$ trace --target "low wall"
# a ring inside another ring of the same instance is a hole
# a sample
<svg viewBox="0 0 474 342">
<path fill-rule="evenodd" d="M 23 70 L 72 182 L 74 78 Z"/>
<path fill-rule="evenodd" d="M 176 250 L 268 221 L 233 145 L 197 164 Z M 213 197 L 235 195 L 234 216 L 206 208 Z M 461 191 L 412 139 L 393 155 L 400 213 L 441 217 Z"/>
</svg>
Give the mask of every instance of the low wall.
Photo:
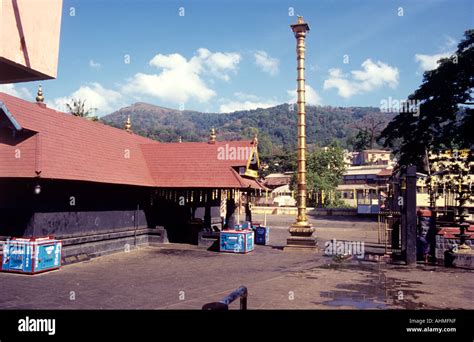
<svg viewBox="0 0 474 342">
<path fill-rule="evenodd" d="M 307 210 L 308 215 L 317 216 L 353 216 L 357 215 L 357 209 L 335 208 L 311 208 L 310 206 Z M 279 215 L 297 215 L 297 207 L 252 207 L 252 213 L 256 214 Z"/>
<path fill-rule="evenodd" d="M 308 213 L 311 215 L 318 216 L 354 216 L 358 215 L 357 210 L 358 209 L 354 209 L 350 208 L 349 209 L 343 208 L 317 208 Z"/>
<path fill-rule="evenodd" d="M 437 261 L 444 262 L 445 256 L 446 251 L 452 250 L 455 245 L 460 246 L 460 239 L 454 235 L 459 234 L 459 228 L 453 228 L 449 227 L 447 228 L 441 228 L 438 232 L 436 236 L 435 256 Z M 470 235 L 470 239 L 466 239 L 466 244 L 472 248 L 474 248 L 474 232 L 465 232 Z"/>
<path fill-rule="evenodd" d="M 61 256 L 62 260 L 62 264 L 69 264 L 87 260 L 98 256 L 120 252 L 127 252 L 140 246 L 155 246 L 168 242 L 166 230 L 162 227 L 152 228 L 125 230 L 108 233 L 95 234 L 84 236 L 67 238 L 61 240 L 63 245 Z M 3 252 L 3 245 L 4 241 L 0 241 L 0 252 Z"/>
</svg>

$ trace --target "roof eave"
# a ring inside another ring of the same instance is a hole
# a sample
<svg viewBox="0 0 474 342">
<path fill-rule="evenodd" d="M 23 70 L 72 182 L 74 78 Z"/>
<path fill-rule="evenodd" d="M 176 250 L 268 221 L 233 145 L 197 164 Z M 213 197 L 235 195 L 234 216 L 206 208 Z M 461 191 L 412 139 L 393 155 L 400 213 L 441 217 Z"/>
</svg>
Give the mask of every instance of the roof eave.
<svg viewBox="0 0 474 342">
<path fill-rule="evenodd" d="M 23 129 L 21 125 L 16 120 L 13 115 L 8 109 L 4 103 L 0 100 L 0 109 L 10 122 L 15 130 L 17 131 L 21 131 Z"/>
</svg>

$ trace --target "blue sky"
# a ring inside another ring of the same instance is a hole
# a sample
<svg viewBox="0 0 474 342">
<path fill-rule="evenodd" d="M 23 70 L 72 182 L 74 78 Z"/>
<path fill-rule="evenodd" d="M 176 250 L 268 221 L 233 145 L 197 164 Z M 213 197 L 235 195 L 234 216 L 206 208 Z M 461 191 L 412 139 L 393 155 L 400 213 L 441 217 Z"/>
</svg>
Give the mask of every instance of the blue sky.
<svg viewBox="0 0 474 342">
<path fill-rule="evenodd" d="M 268 106 L 293 101 L 296 84 L 295 39 L 288 25 L 296 21 L 296 15 L 302 15 L 311 28 L 306 41 L 306 62 L 307 98 L 309 103 L 334 106 L 379 106 L 384 98 L 403 99 L 420 85 L 423 71 L 435 67 L 437 58 L 452 53 L 466 29 L 474 27 L 474 2 L 470 0 L 425 0 L 395 1 L 367 0 L 269 1 L 265 0 L 235 1 L 194 0 L 190 1 L 126 0 L 64 0 L 63 8 L 58 73 L 57 79 L 42 82 L 47 104 L 60 109 L 73 97 L 85 98 L 89 105 L 98 108 L 98 114 L 103 115 L 138 101 L 179 109 L 191 109 L 210 112 L 222 112 Z M 30 99 L 34 98 L 38 82 L 0 86 L 5 91 Z"/>
</svg>

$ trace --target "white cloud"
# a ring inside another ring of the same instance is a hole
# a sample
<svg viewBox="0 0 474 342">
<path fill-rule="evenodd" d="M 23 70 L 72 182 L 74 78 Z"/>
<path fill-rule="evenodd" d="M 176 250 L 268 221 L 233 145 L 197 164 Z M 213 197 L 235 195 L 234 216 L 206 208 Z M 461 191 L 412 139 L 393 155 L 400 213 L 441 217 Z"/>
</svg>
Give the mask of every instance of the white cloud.
<svg viewBox="0 0 474 342">
<path fill-rule="evenodd" d="M 215 77 L 228 81 L 230 80 L 229 75 L 225 72 L 230 71 L 237 72 L 237 67 L 241 60 L 240 54 L 236 53 L 224 53 L 220 52 L 212 53 L 207 49 L 203 48 L 197 49 L 198 55 L 198 59 L 202 61 L 209 72 Z"/>
<path fill-rule="evenodd" d="M 346 79 L 342 72 L 342 70 L 338 69 L 329 69 L 329 79 L 325 80 L 324 85 L 324 89 L 337 88 L 340 96 L 347 98 L 352 96 L 358 92 L 358 87 L 350 81 Z"/>
<path fill-rule="evenodd" d="M 362 64 L 362 70 L 353 70 L 350 77 L 344 74 L 341 69 L 329 69 L 329 78 L 325 80 L 324 85 L 325 90 L 333 88 L 337 89 L 338 93 L 341 97 L 348 98 L 354 95 L 359 94 L 366 93 L 387 85 L 392 88 L 394 88 L 398 85 L 399 73 L 398 68 L 390 66 L 380 61 L 374 63 L 371 59 L 367 59 Z"/>
<path fill-rule="evenodd" d="M 260 67 L 262 71 L 266 72 L 273 76 L 274 75 L 276 75 L 279 71 L 279 60 L 275 58 L 270 57 L 265 51 L 257 51 L 254 55 L 256 65 Z"/>
<path fill-rule="evenodd" d="M 447 58 L 453 55 L 456 49 L 457 43 L 455 39 L 448 35 L 444 35 L 444 43 L 439 46 L 439 51 L 443 51 L 431 55 L 427 54 L 415 54 L 415 60 L 419 65 L 420 69 L 423 71 L 427 71 L 435 69 L 438 67 L 438 61 L 443 58 Z"/>
<path fill-rule="evenodd" d="M 12 96 L 13 96 L 27 100 L 31 100 L 33 97 L 29 90 L 27 88 L 23 87 L 15 87 L 15 84 L 0 84 L 0 92 L 3 92 Z"/>
<path fill-rule="evenodd" d="M 453 54 L 449 52 L 444 52 L 446 53 L 440 53 L 432 55 L 419 54 L 415 54 L 415 61 L 419 63 L 420 63 L 420 68 L 424 71 L 432 70 L 437 68 L 438 66 L 438 62 L 441 58 L 445 58 L 450 56 Z"/>
<path fill-rule="evenodd" d="M 93 69 L 97 70 L 101 68 L 101 64 L 91 59 L 90 61 L 89 59 L 89 67 Z"/>
<path fill-rule="evenodd" d="M 66 103 L 71 103 L 73 99 L 78 99 L 85 100 L 85 109 L 97 108 L 96 114 L 100 116 L 101 115 L 107 114 L 119 108 L 125 104 L 122 101 L 122 96 L 119 92 L 109 89 L 104 88 L 101 84 L 95 82 L 87 85 L 83 85 L 78 89 L 68 96 L 56 98 L 50 101 L 46 101 L 48 106 L 60 111 L 67 111 Z"/>
<path fill-rule="evenodd" d="M 311 105 L 320 105 L 322 102 L 321 98 L 317 92 L 309 85 L 305 84 L 305 100 L 306 104 Z M 296 89 L 292 90 L 288 90 L 287 93 L 290 98 L 289 98 L 288 102 L 292 103 L 296 103 L 297 101 L 297 93 Z"/>
<path fill-rule="evenodd" d="M 225 81 L 229 81 L 230 77 L 229 73 L 235 73 L 242 57 L 237 53 L 227 53 L 217 52 L 213 53 L 206 48 L 199 48 L 195 56 L 188 60 L 178 53 L 166 55 L 156 54 L 148 64 L 161 70 L 159 74 L 154 74 L 136 73 L 122 88 L 123 92 L 130 94 L 139 94 L 151 96 L 170 102 L 177 104 L 185 103 L 191 99 L 201 102 L 207 102 L 217 93 L 206 84 L 204 77 L 213 77 L 221 79 Z"/>
</svg>

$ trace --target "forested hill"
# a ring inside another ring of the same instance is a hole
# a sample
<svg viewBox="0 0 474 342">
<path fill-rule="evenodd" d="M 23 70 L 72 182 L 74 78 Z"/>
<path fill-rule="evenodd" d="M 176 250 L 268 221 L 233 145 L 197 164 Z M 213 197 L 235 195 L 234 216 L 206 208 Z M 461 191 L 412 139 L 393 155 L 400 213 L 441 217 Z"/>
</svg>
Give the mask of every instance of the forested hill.
<svg viewBox="0 0 474 342">
<path fill-rule="evenodd" d="M 187 110 L 183 111 L 175 110 L 144 103 L 136 103 L 101 118 L 102 121 L 116 127 L 122 127 L 128 115 L 130 115 L 134 132 L 163 142 L 178 141 L 180 135 L 183 141 L 204 141 L 208 139 L 209 132 L 212 127 L 216 128 L 218 140 L 238 140 L 252 137 L 256 127 L 258 131 L 259 141 L 266 145 L 291 147 L 296 144 L 297 120 L 296 105 L 293 110 L 290 105 L 284 104 L 265 109 L 238 111 L 226 114 L 208 113 Z M 333 107 L 307 106 L 307 141 L 309 145 L 324 146 L 337 139 L 345 147 L 351 148 L 351 143 L 354 137 L 367 120 L 367 118 L 378 121 L 383 121 L 382 130 L 394 115 L 380 112 L 379 108 L 369 107 Z"/>
</svg>

